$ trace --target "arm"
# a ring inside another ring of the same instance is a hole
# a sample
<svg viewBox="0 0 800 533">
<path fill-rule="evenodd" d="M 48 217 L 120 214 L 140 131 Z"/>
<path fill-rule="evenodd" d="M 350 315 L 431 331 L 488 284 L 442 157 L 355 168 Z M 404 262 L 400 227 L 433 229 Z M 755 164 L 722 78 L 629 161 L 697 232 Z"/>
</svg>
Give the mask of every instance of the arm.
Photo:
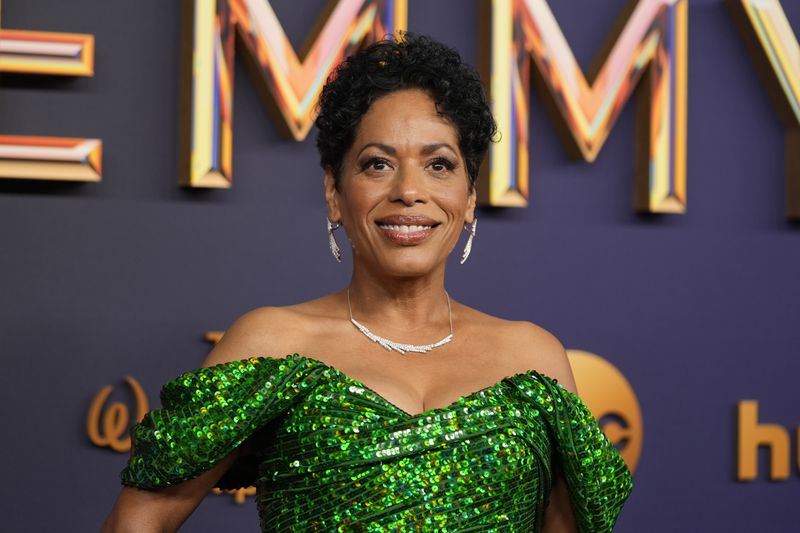
<svg viewBox="0 0 800 533">
<path fill-rule="evenodd" d="M 240 454 L 245 443 L 223 459 L 212 468 L 197 477 L 172 486 L 153 490 L 145 490 L 129 487 L 124 487 L 102 527 L 102 533 L 159 533 L 176 531 L 199 505 Z M 271 313 L 255 310 L 241 317 L 232 324 L 221 340 L 208 355 L 202 366 L 207 367 L 217 364 L 238 359 L 264 350 L 263 335 L 253 333 L 262 331 L 264 315 Z"/>
<path fill-rule="evenodd" d="M 570 498 L 565 479 L 559 468 L 554 468 L 554 477 L 549 503 L 545 511 L 542 533 L 578 533 L 577 525 L 572 508 Z"/>
<path fill-rule="evenodd" d="M 523 331 L 514 338 L 525 340 L 519 347 L 520 352 L 528 360 L 530 368 L 535 368 L 550 377 L 557 379 L 562 386 L 569 391 L 577 394 L 577 388 L 565 349 L 557 338 L 545 330 L 526 321 L 518 325 Z M 553 466 L 553 482 L 548 506 L 545 508 L 542 533 L 578 533 L 578 530 L 565 478 L 559 465 L 556 461 Z"/>
<path fill-rule="evenodd" d="M 513 352 L 519 360 L 525 360 L 547 378 L 538 381 L 546 408 L 540 411 L 552 434 L 555 446 L 552 461 L 552 484 L 549 505 L 544 511 L 543 530 L 548 533 L 581 532 L 611 532 L 617 517 L 633 487 L 631 474 L 620 454 L 605 435 L 588 407 L 578 396 L 566 352 L 556 339 L 540 328 L 527 323 L 528 336 L 523 329 L 517 336 L 528 348 L 520 346 Z"/>
<path fill-rule="evenodd" d="M 173 486 L 151 491 L 128 487 L 123 488 L 110 514 L 106 519 L 101 529 L 101 533 L 164 533 L 176 531 L 198 506 L 229 467 L 239 453 L 238 448 L 214 467 L 198 477 Z"/>
</svg>

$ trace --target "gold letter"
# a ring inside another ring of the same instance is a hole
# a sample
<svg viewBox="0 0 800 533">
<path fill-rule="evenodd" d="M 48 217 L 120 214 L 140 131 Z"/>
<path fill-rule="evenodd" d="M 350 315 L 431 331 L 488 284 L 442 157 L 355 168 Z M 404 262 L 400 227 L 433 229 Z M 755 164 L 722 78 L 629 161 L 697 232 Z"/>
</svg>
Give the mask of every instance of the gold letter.
<svg viewBox="0 0 800 533">
<path fill-rule="evenodd" d="M 786 170 L 786 189 L 785 212 L 787 217 L 800 219 L 800 155 L 798 151 L 800 144 L 800 65 L 797 60 L 800 50 L 800 46 L 787 18 L 779 0 L 727 0 L 727 4 L 737 26 L 744 37 L 747 48 L 755 62 L 758 73 L 767 87 L 767 91 L 787 132 L 785 138 Z"/>
<path fill-rule="evenodd" d="M 86 420 L 87 433 L 92 443 L 100 447 L 109 447 L 118 452 L 126 452 L 130 450 L 131 443 L 129 435 L 122 436 L 128 431 L 129 414 L 127 406 L 119 402 L 112 403 L 103 414 L 101 425 L 100 416 L 102 407 L 111 393 L 113 388 L 110 384 L 101 389 L 91 403 Z M 129 376 L 125 378 L 134 393 L 137 409 L 137 421 L 141 421 L 148 410 L 148 401 L 138 381 Z"/>
<path fill-rule="evenodd" d="M 328 75 L 337 64 L 364 42 L 375 41 L 406 27 L 407 0 L 341 0 L 331 3 L 319 18 L 298 57 L 268 0 L 184 0 L 184 30 L 182 91 L 184 100 L 181 130 L 181 186 L 227 188 L 231 183 L 234 45 L 236 34 L 240 38 L 247 65 L 255 80 L 258 89 L 283 134 L 296 140 L 304 140 L 313 123 L 317 98 Z"/>
<path fill-rule="evenodd" d="M 492 146 L 482 180 L 481 201 L 494 206 L 526 206 L 528 195 L 528 131 L 531 74 L 539 74 L 535 79 L 543 88 L 542 94 L 572 155 L 590 162 L 596 158 L 622 109 L 639 81 L 643 80 L 637 104 L 635 208 L 641 212 L 684 213 L 686 200 L 687 43 L 687 0 L 631 0 L 586 79 L 545 0 L 482 0 L 481 52 L 480 60 L 484 74 L 490 80 L 492 107 L 503 141 Z M 532 57 L 536 69 L 530 67 Z"/>
<path fill-rule="evenodd" d="M 0 177 L 96 182 L 101 180 L 102 142 L 98 139 L 80 139 L 48 137 L 3 135 L 0 139 Z M 92 76 L 94 72 L 94 35 L 14 30 L 0 30 L 0 72 L 69 76 Z"/>
<path fill-rule="evenodd" d="M 0 71 L 7 72 L 46 75 L 77 76 L 94 76 L 94 36 L 90 34 L 80 34 L 17 30 L 0 30 Z"/>
<path fill-rule="evenodd" d="M 245 503 L 248 496 L 255 496 L 257 491 L 255 486 L 248 486 L 250 487 L 236 489 L 224 490 L 224 491 L 218 488 L 213 488 L 212 491 L 214 494 L 221 495 L 227 494 L 232 495 L 236 504 L 241 505 Z"/>
<path fill-rule="evenodd" d="M 744 481 L 754 480 L 757 476 L 758 447 L 763 445 L 769 447 L 771 454 L 770 478 L 774 480 L 783 480 L 789 477 L 789 463 L 790 459 L 788 431 L 780 425 L 774 424 L 758 424 L 758 402 L 754 400 L 741 400 L 738 405 L 738 479 Z"/>
</svg>

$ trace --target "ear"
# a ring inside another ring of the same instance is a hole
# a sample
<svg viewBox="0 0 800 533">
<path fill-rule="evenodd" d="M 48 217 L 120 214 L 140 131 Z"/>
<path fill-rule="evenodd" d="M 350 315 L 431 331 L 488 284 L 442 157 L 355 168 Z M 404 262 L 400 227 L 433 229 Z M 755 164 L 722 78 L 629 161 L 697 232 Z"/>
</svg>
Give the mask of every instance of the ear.
<svg viewBox="0 0 800 533">
<path fill-rule="evenodd" d="M 331 168 L 326 168 L 324 175 L 324 187 L 325 199 L 327 207 L 327 213 L 328 219 L 332 222 L 341 222 L 341 212 L 339 208 L 338 201 L 339 193 L 336 189 L 335 181 Z"/>
<path fill-rule="evenodd" d="M 476 200 L 477 194 L 476 187 L 473 186 L 470 191 L 468 197 L 468 202 L 464 220 L 465 224 L 471 224 L 474 220 L 475 216 Z"/>
</svg>

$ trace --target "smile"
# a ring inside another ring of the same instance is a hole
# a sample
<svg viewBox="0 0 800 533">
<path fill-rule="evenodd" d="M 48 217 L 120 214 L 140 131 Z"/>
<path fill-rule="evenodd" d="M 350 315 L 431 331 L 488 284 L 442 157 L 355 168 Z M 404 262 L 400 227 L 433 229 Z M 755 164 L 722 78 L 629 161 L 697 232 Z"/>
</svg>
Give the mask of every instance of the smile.
<svg viewBox="0 0 800 533">
<path fill-rule="evenodd" d="M 433 221 L 413 221 L 417 224 L 411 223 L 388 223 L 388 221 L 382 221 L 377 223 L 377 225 L 383 235 L 392 243 L 399 246 L 413 246 L 422 243 L 431 237 L 434 233 L 436 228 L 439 224 Z M 421 224 L 418 222 L 426 222 Z"/>
<path fill-rule="evenodd" d="M 411 232 L 418 232 L 434 228 L 432 225 L 398 225 L 382 224 L 378 226 L 382 229 L 395 231 L 408 233 Z"/>
</svg>

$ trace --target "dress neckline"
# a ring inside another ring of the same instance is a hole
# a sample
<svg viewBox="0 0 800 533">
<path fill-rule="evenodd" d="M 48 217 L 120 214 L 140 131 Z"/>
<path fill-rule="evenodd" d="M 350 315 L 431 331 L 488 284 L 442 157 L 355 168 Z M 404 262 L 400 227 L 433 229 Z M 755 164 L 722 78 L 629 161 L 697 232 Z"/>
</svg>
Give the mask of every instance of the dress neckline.
<svg viewBox="0 0 800 533">
<path fill-rule="evenodd" d="M 283 357 L 257 356 L 256 359 L 279 362 L 279 361 L 300 358 L 318 365 L 336 374 L 346 381 L 368 391 L 374 395 L 388 407 L 396 411 L 405 418 L 416 419 L 451 410 L 459 406 L 466 401 L 494 389 L 499 387 L 509 380 L 525 377 L 533 377 L 548 382 L 553 386 L 562 387 L 556 379 L 533 369 L 520 372 L 501 378 L 492 384 L 461 396 L 446 406 L 428 409 L 418 413 L 411 413 L 398 406 L 358 379 L 350 376 L 337 368 L 316 358 L 294 353 Z"/>
</svg>

